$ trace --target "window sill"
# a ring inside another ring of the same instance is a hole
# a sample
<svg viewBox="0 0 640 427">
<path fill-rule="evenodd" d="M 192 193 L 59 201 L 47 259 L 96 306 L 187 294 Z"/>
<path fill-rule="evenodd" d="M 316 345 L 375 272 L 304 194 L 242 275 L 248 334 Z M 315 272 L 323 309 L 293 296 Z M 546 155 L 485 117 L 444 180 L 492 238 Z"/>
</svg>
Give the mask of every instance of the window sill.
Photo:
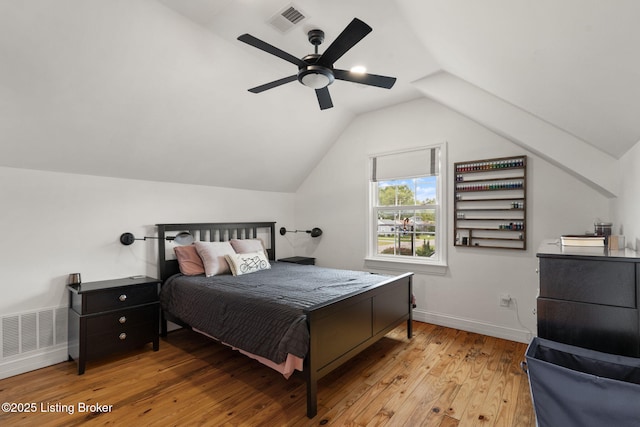
<svg viewBox="0 0 640 427">
<path fill-rule="evenodd" d="M 437 275 L 445 275 L 448 269 L 448 265 L 444 263 L 427 263 L 419 261 L 415 261 L 409 260 L 378 257 L 367 257 L 365 260 L 365 266 L 381 270 L 388 270 L 405 272 L 410 271 L 415 273 Z"/>
</svg>

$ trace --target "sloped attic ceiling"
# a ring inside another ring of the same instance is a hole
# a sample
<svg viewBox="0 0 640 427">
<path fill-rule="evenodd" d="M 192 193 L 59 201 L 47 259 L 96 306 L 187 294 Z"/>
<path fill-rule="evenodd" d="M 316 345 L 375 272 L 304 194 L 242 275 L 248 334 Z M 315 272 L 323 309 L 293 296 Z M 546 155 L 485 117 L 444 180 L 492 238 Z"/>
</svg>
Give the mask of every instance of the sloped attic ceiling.
<svg viewBox="0 0 640 427">
<path fill-rule="evenodd" d="M 636 54 L 640 43 L 640 28 L 636 22 L 640 13 L 640 2 L 629 0 L 607 2 L 598 0 L 526 1 L 491 0 L 479 2 L 469 1 L 424 1 L 401 0 L 407 18 L 428 50 L 442 69 L 496 96 L 573 135 L 615 157 L 619 157 L 640 140 L 640 66 L 640 57 Z"/>
<path fill-rule="evenodd" d="M 0 166 L 287 192 L 294 191 L 355 115 L 430 94 L 423 82 L 439 85 L 438 75 L 445 72 L 529 114 L 544 125 L 556 128 L 615 160 L 640 139 L 639 59 L 636 54 L 640 32 L 634 20 L 640 13 L 640 3 L 620 0 L 615 2 L 576 0 L 524 2 L 520 1 L 425 0 L 298 0 L 293 3 L 307 18 L 284 34 L 269 24 L 269 18 L 290 4 L 286 1 L 212 0 L 24 0 L 0 2 Z M 363 63 L 371 73 L 396 76 L 399 80 L 391 91 L 338 81 L 330 86 L 335 108 L 319 111 L 314 92 L 296 82 L 256 95 L 246 89 L 295 73 L 295 66 L 237 41 L 236 36 L 247 32 L 299 57 L 312 52 L 306 33 L 317 26 L 326 32 L 325 48 L 355 16 L 371 25 L 374 31 L 335 64 L 342 69 Z M 433 98 L 455 108 L 457 93 Z"/>
<path fill-rule="evenodd" d="M 422 96 L 409 82 L 436 68 L 419 42 L 401 20 L 393 3 L 379 2 L 370 6 L 365 2 L 313 1 L 300 2 L 310 17 L 298 27 L 283 35 L 265 22 L 284 5 L 279 1 L 181 1 L 174 4 L 191 8 L 198 21 L 155 0 L 23 0 L 0 2 L 0 110 L 2 114 L 0 165 L 16 167 L 228 187 L 287 192 L 294 192 L 356 113 Z M 375 29 L 355 50 L 338 61 L 343 69 L 363 60 L 373 73 L 397 76 L 400 80 L 393 91 L 338 81 L 331 86 L 334 108 L 320 112 L 314 91 L 295 82 L 256 96 L 246 89 L 296 72 L 295 66 L 235 40 L 238 35 L 248 32 L 301 56 L 313 52 L 306 35 L 306 25 L 322 25 L 329 42 L 354 18 L 356 10 L 364 11 L 357 15 Z M 403 42 L 396 50 L 397 39 Z"/>
</svg>

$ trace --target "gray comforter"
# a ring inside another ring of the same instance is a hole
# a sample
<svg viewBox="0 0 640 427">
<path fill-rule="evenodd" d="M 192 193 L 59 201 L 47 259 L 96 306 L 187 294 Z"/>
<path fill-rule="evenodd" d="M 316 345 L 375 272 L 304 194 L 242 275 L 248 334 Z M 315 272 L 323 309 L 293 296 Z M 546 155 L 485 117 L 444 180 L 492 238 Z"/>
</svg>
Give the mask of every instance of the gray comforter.
<svg viewBox="0 0 640 427">
<path fill-rule="evenodd" d="M 304 359 L 308 351 L 309 335 L 304 310 L 373 286 L 389 278 L 364 272 L 333 269 L 279 262 L 272 262 L 272 268 L 240 276 L 223 275 L 214 277 L 174 275 L 163 285 L 160 297 L 163 310 L 167 311 L 193 327 L 235 347 L 266 358 L 276 363 L 285 362 L 287 352 Z"/>
</svg>

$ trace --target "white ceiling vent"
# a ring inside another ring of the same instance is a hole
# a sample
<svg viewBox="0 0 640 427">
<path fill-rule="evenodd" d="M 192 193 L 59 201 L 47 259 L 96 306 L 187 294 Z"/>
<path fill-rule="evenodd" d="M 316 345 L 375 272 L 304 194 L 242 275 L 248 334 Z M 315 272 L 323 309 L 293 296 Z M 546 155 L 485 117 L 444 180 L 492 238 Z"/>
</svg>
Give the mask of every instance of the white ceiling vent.
<svg viewBox="0 0 640 427">
<path fill-rule="evenodd" d="M 268 21 L 271 25 L 282 33 L 286 33 L 298 24 L 304 20 L 307 16 L 298 8 L 292 4 L 290 4 L 275 15 Z"/>
</svg>

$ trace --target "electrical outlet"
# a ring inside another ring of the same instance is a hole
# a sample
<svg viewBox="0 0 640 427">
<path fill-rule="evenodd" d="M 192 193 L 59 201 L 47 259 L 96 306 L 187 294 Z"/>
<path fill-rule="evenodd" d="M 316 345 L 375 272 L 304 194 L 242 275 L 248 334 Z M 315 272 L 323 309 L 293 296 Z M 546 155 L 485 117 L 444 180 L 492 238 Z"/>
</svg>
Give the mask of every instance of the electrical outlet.
<svg viewBox="0 0 640 427">
<path fill-rule="evenodd" d="M 499 299 L 499 303 L 501 307 L 509 307 L 512 299 L 510 295 L 507 293 L 503 293 L 505 294 L 500 294 Z"/>
</svg>

